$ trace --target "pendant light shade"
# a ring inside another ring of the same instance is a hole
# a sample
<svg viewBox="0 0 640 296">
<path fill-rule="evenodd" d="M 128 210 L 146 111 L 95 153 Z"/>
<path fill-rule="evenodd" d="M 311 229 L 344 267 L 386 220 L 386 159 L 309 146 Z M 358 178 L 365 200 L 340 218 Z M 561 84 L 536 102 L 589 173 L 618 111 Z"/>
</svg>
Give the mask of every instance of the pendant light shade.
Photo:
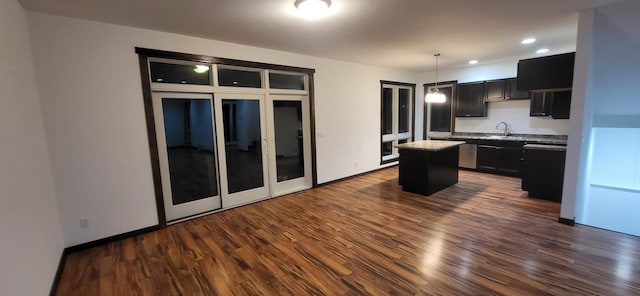
<svg viewBox="0 0 640 296">
<path fill-rule="evenodd" d="M 425 102 L 430 103 L 442 103 L 446 102 L 446 96 L 442 93 L 440 92 L 438 88 L 433 87 L 430 90 L 427 94 L 425 98 Z"/>
<path fill-rule="evenodd" d="M 444 94 L 440 92 L 437 86 L 438 84 L 438 59 L 440 55 L 441 54 L 437 53 L 433 55 L 436 57 L 436 78 L 435 87 L 431 87 L 425 97 L 425 102 L 428 103 L 442 103 L 446 102 L 446 97 Z"/>
</svg>

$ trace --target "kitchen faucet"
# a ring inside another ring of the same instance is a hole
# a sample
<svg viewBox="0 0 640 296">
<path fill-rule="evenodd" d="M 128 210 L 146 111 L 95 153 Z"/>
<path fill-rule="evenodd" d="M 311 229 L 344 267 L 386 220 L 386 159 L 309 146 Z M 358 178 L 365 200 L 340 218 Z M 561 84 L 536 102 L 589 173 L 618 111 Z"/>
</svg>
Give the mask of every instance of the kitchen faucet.
<svg viewBox="0 0 640 296">
<path fill-rule="evenodd" d="M 501 122 L 496 125 L 496 129 L 500 130 L 499 129 L 500 125 L 503 124 L 504 124 L 504 129 L 503 134 L 504 136 L 508 136 L 509 135 L 509 131 L 508 124 L 505 122 L 503 121 Z"/>
</svg>

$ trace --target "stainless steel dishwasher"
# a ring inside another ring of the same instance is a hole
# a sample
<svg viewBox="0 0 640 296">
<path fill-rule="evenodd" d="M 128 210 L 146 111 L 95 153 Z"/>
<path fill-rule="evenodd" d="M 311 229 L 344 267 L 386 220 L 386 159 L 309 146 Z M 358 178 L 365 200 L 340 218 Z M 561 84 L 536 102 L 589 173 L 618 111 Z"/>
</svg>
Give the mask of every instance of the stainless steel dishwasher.
<svg viewBox="0 0 640 296">
<path fill-rule="evenodd" d="M 477 144 L 461 144 L 459 151 L 459 167 L 465 168 L 476 169 L 477 167 Z"/>
</svg>

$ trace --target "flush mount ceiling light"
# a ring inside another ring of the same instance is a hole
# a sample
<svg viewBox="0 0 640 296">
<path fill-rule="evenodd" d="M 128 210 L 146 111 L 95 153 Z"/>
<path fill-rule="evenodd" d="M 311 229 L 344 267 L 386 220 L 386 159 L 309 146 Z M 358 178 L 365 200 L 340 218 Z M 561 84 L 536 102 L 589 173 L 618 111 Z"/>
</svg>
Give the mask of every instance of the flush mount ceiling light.
<svg viewBox="0 0 640 296">
<path fill-rule="evenodd" d="M 296 0 L 294 4 L 298 12 L 303 18 L 308 19 L 318 19 L 328 15 L 331 4 L 331 0 Z"/>
<path fill-rule="evenodd" d="M 537 40 L 534 38 L 525 38 L 527 39 L 523 39 L 521 42 L 521 44 L 531 44 L 535 42 Z"/>
<path fill-rule="evenodd" d="M 535 52 L 539 54 L 540 54 L 548 52 L 550 50 L 547 48 L 542 48 L 540 49 L 539 49 Z"/>
<path fill-rule="evenodd" d="M 440 55 L 441 54 L 437 53 L 433 55 L 436 57 L 436 79 L 435 86 L 429 89 L 429 91 L 426 95 L 425 98 L 425 102 L 428 103 L 444 103 L 446 100 L 446 96 L 442 93 L 441 93 L 437 87 L 438 83 L 438 59 Z"/>
<path fill-rule="evenodd" d="M 471 60 L 467 63 L 473 65 L 478 63 L 478 60 Z"/>
<path fill-rule="evenodd" d="M 194 69 L 193 68 L 194 72 L 195 72 L 200 74 L 209 71 L 209 66 L 203 65 L 196 65 Z"/>
</svg>

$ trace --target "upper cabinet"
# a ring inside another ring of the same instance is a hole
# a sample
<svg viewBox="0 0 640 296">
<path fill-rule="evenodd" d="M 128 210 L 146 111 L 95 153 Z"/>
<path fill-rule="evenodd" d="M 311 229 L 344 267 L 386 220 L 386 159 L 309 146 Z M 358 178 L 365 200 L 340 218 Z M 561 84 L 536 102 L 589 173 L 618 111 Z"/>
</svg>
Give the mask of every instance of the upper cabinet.
<svg viewBox="0 0 640 296">
<path fill-rule="evenodd" d="M 554 119 L 569 119 L 571 96 L 571 91 L 560 91 L 556 92 L 551 92 L 531 93 L 530 116 L 550 116 Z"/>
<path fill-rule="evenodd" d="M 501 101 L 505 100 L 505 84 L 506 84 L 504 79 L 496 80 L 486 81 L 484 87 L 484 98 L 486 102 L 490 102 Z"/>
<path fill-rule="evenodd" d="M 517 85 L 517 78 L 510 78 L 505 80 L 505 100 L 518 100 L 529 99 L 530 95 L 528 91 L 524 91 L 518 90 Z"/>
<path fill-rule="evenodd" d="M 476 82 L 474 83 L 463 83 L 457 85 L 457 92 L 455 108 L 455 117 L 486 117 L 487 113 L 487 105 L 485 101 L 485 82 Z"/>
<path fill-rule="evenodd" d="M 546 92 L 562 91 L 571 89 L 573 80 L 574 63 L 575 57 L 575 52 L 570 53 L 520 60 L 518 63 L 517 75 L 518 79 L 518 88 L 522 90 Z"/>
<path fill-rule="evenodd" d="M 550 115 L 552 99 L 553 98 L 552 93 L 531 93 L 530 110 L 530 116 L 535 117 L 547 116 Z"/>
<path fill-rule="evenodd" d="M 572 91 L 559 91 L 554 93 L 553 101 L 551 109 L 551 113 L 552 118 L 557 119 L 569 119 L 570 115 L 570 108 Z"/>
</svg>

